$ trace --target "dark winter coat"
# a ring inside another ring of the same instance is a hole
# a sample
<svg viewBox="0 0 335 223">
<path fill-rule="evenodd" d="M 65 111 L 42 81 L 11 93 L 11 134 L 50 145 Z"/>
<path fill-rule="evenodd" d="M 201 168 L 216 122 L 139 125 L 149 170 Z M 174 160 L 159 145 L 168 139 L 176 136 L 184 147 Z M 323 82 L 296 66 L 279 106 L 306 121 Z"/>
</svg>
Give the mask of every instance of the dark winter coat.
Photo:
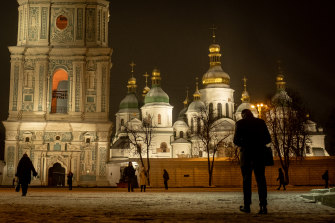
<svg viewBox="0 0 335 223">
<path fill-rule="evenodd" d="M 163 177 L 164 181 L 168 181 L 169 179 L 169 175 L 167 171 L 164 171 Z"/>
<path fill-rule="evenodd" d="M 257 118 L 251 117 L 247 117 L 249 118 L 242 119 L 236 122 L 236 125 L 234 139 L 234 144 L 240 147 L 240 162 L 241 166 L 256 165 L 264 165 L 264 153 L 265 145 L 271 142 L 271 137 L 267 127 L 264 120 Z"/>
<path fill-rule="evenodd" d="M 132 180 L 135 176 L 135 170 L 133 166 L 129 166 L 125 168 L 124 173 L 125 176 L 127 181 Z"/>
<path fill-rule="evenodd" d="M 326 181 L 330 180 L 329 179 L 328 172 L 327 170 L 322 176 L 322 179 Z"/>
<path fill-rule="evenodd" d="M 33 172 L 33 176 L 37 176 L 37 172 L 36 172 L 34 167 L 30 159 L 27 155 L 24 155 L 20 160 L 18 165 L 16 175 L 19 179 L 19 183 L 26 183 L 30 184 L 31 180 L 31 172 Z"/>
<path fill-rule="evenodd" d="M 67 181 L 68 185 L 72 185 L 72 182 L 73 174 L 71 171 L 67 176 Z"/>
<path fill-rule="evenodd" d="M 281 171 L 279 171 L 279 176 L 278 174 L 277 182 L 279 179 L 280 184 L 284 184 L 285 183 L 284 176 L 283 172 Z"/>
</svg>

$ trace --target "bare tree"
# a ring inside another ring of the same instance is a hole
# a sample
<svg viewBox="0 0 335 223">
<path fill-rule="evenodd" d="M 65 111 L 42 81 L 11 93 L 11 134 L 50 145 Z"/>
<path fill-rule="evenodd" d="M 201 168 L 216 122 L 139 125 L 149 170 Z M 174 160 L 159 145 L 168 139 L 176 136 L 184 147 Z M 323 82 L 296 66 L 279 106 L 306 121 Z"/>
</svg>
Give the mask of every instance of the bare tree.
<svg viewBox="0 0 335 223">
<path fill-rule="evenodd" d="M 290 160 L 293 158 L 300 159 L 304 158 L 306 146 L 310 141 L 309 133 L 306 128 L 307 121 L 306 112 L 301 102 L 297 96 L 292 93 L 289 97 L 284 91 L 282 95 L 272 100 L 269 107 L 265 112 L 265 120 L 270 132 L 272 139 L 272 146 L 275 151 L 275 155 L 278 156 L 285 175 L 285 182 L 289 184 L 289 175 L 288 175 L 290 164 Z"/>
<path fill-rule="evenodd" d="M 214 117 L 214 112 L 206 109 L 207 105 L 206 107 L 201 108 L 197 116 L 193 117 L 197 120 L 197 128 L 194 132 L 195 140 L 199 142 L 200 145 L 197 147 L 203 148 L 207 154 L 207 158 L 209 179 L 209 186 L 212 186 L 212 179 L 214 167 L 215 160 L 215 156 L 220 147 L 221 146 L 228 141 L 228 137 L 232 135 L 232 129 L 225 129 L 225 122 L 228 122 L 224 118 Z"/>
<path fill-rule="evenodd" d="M 123 126 L 123 130 L 127 135 L 128 140 L 129 144 L 133 146 L 135 149 L 135 154 L 138 154 L 140 158 L 141 165 L 146 169 L 147 175 L 148 185 L 150 185 L 150 149 L 154 135 L 154 127 L 152 122 L 152 118 L 149 116 L 145 118 L 144 118 L 142 123 L 140 124 L 134 125 L 131 121 L 124 124 Z M 143 154 L 146 154 L 146 162 L 147 160 L 146 166 L 143 158 Z M 144 144 L 144 147 L 141 145 Z M 147 168 L 144 167 L 147 166 Z"/>
</svg>

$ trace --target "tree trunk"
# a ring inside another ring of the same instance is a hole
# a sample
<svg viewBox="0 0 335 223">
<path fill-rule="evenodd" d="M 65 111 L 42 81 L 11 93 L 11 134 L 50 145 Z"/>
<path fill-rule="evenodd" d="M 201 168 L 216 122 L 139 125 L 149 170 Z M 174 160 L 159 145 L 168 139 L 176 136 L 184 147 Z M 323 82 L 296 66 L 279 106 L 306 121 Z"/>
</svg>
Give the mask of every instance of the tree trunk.
<svg viewBox="0 0 335 223">
<path fill-rule="evenodd" d="M 285 184 L 289 184 L 289 176 L 288 171 L 289 173 L 289 168 L 287 167 L 283 167 L 284 171 L 284 174 Z"/>
<path fill-rule="evenodd" d="M 147 148 L 147 172 L 148 186 L 150 186 L 150 168 L 149 153 Z"/>
</svg>

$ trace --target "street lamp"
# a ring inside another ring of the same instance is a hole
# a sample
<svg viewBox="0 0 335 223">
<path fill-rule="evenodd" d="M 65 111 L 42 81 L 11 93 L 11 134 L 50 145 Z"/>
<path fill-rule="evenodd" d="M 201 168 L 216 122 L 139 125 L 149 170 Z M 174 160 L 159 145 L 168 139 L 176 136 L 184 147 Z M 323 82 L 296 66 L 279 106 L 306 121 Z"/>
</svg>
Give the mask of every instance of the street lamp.
<svg viewBox="0 0 335 223">
<path fill-rule="evenodd" d="M 261 118 L 261 115 L 262 107 L 264 107 L 266 106 L 262 103 L 256 105 L 257 107 L 258 112 L 259 114 L 259 118 Z"/>
</svg>

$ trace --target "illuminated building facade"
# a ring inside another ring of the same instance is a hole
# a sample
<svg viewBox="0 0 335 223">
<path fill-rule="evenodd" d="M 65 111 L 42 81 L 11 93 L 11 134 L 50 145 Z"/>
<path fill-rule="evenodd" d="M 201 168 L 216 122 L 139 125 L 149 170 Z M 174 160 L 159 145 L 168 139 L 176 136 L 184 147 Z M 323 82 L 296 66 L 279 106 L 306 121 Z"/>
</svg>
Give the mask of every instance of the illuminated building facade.
<svg viewBox="0 0 335 223">
<path fill-rule="evenodd" d="M 112 124 L 109 120 L 109 104 L 111 56 L 112 52 L 108 45 L 109 2 L 104 0 L 92 0 L 88 1 L 74 0 L 65 1 L 61 0 L 19 0 L 17 45 L 9 47 L 11 58 L 9 117 L 4 123 L 6 130 L 5 153 L 5 164 L 3 172 L 3 184 L 11 184 L 17 165 L 24 152 L 31 158 L 39 177 L 33 179 L 32 185 L 64 185 L 66 174 L 71 170 L 74 175 L 73 181 L 74 185 L 108 185 L 106 166 L 109 151 L 110 137 Z"/>
</svg>

